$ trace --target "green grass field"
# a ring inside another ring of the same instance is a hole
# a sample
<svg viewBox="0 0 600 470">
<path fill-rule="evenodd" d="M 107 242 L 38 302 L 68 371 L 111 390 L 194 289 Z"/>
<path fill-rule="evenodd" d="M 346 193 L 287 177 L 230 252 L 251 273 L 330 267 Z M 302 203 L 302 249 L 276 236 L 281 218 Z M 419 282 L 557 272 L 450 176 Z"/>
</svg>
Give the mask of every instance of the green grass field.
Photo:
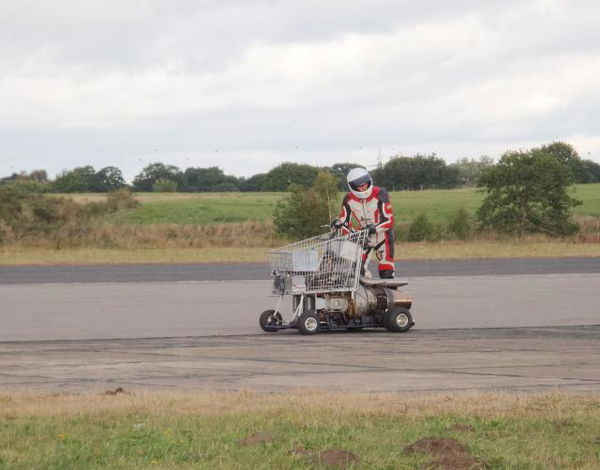
<svg viewBox="0 0 600 470">
<path fill-rule="evenodd" d="M 200 392 L 183 394 L 125 393 L 114 394 L 0 394 L 0 468 L 22 469 L 41 468 L 169 468 L 235 469 L 336 468 L 387 469 L 398 468 L 442 468 L 595 469 L 600 467 L 600 397 L 596 394 L 567 394 L 555 393 L 520 395 L 485 393 L 409 396 L 386 394 L 337 394 L 318 392 L 299 392 L 264 394 L 251 392 L 228 393 Z"/>
<path fill-rule="evenodd" d="M 136 224 L 211 224 L 236 223 L 254 220 L 261 221 L 271 219 L 277 202 L 281 197 L 281 193 L 220 193 L 172 194 L 161 193 L 163 194 L 135 194 L 136 198 L 142 203 L 135 209 L 114 214 L 107 219 L 117 223 Z"/>
<path fill-rule="evenodd" d="M 113 215 L 107 220 L 119 223 L 132 224 L 213 224 L 243 222 L 250 220 L 267 220 L 272 218 L 277 202 L 286 197 L 287 193 L 197 193 L 193 194 L 165 193 L 153 194 L 135 194 L 141 204 L 138 208 Z M 475 189 L 410 191 L 395 192 L 390 195 L 398 223 L 409 222 L 422 211 L 435 223 L 446 223 L 460 207 L 464 207 L 473 215 L 481 203 L 484 196 Z M 600 184 L 576 185 L 573 193 L 574 197 L 583 201 L 582 205 L 575 207 L 575 214 L 600 216 Z M 100 200 L 104 195 L 75 195 L 75 200 Z M 336 201 L 332 201 L 332 214 L 337 216 L 342 196 L 341 192 Z"/>
<path fill-rule="evenodd" d="M 56 234 L 57 240 L 40 240 L 37 244 L 15 243 L 0 246 L 0 265 L 33 264 L 148 263 L 181 263 L 265 261 L 268 249 L 287 243 L 274 234 L 271 221 L 277 202 L 286 197 L 285 193 L 139 193 L 134 196 L 142 203 L 136 208 L 111 214 L 96 222 L 92 231 L 79 243 L 76 237 L 79 233 Z M 565 239 L 531 236 L 516 239 L 503 237 L 477 237 L 469 241 L 447 240 L 435 243 L 397 243 L 397 259 L 484 258 L 513 257 L 581 257 L 600 256 L 600 184 L 576 186 L 572 195 L 584 203 L 574 209 L 582 228 L 581 235 Z M 406 230 L 407 225 L 420 213 L 426 214 L 433 223 L 446 224 L 462 206 L 474 214 L 482 199 L 482 194 L 472 189 L 399 192 L 391 194 L 399 230 Z M 106 194 L 69 194 L 76 201 L 106 201 Z M 332 202 L 332 215 L 336 215 L 343 194 L 339 193 L 338 200 Z M 75 235 L 75 242 L 68 244 L 69 238 Z"/>
</svg>

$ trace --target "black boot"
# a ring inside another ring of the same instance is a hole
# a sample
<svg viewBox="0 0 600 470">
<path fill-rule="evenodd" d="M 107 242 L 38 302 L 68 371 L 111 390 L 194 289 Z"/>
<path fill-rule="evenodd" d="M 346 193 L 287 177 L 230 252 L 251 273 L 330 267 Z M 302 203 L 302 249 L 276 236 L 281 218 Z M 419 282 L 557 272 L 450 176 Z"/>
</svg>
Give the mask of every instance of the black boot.
<svg viewBox="0 0 600 470">
<path fill-rule="evenodd" d="M 383 270 L 379 270 L 379 275 L 380 279 L 393 279 L 394 277 L 394 270 L 389 269 L 385 269 Z"/>
</svg>

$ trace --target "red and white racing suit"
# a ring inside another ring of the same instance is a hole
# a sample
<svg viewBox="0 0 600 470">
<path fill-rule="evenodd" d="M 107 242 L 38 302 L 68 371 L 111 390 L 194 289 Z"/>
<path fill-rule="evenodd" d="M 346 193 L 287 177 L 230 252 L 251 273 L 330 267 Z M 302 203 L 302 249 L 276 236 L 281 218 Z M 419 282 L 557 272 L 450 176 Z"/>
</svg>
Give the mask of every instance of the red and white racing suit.
<svg viewBox="0 0 600 470">
<path fill-rule="evenodd" d="M 375 226 L 376 232 L 370 236 L 372 251 L 377 259 L 380 278 L 392 278 L 394 271 L 394 218 L 389 196 L 384 189 L 374 186 L 370 196 L 365 199 L 360 199 L 351 192 L 347 193 L 344 198 L 339 216 L 339 221 L 342 225 L 341 230 L 344 235 L 356 230 L 362 230 L 371 224 Z M 369 253 L 365 253 L 362 260 L 365 261 Z"/>
</svg>

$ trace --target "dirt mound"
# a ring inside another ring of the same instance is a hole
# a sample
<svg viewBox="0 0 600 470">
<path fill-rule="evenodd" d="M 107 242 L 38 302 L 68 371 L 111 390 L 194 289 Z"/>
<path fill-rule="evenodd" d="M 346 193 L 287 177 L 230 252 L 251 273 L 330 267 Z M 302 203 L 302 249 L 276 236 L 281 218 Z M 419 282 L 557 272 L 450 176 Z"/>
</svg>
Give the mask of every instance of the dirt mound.
<svg viewBox="0 0 600 470">
<path fill-rule="evenodd" d="M 409 454 L 414 453 L 427 453 L 435 455 L 438 455 L 442 453 L 470 453 L 470 452 L 467 446 L 461 442 L 455 439 L 448 439 L 429 437 L 421 439 L 410 445 L 404 448 L 404 451 Z"/>
<path fill-rule="evenodd" d="M 239 440 L 237 445 L 244 446 L 258 445 L 264 443 L 273 441 L 276 438 L 272 435 L 267 433 L 256 433 L 246 438 Z"/>
<path fill-rule="evenodd" d="M 483 468 L 482 462 L 472 456 L 468 447 L 457 439 L 445 438 L 425 437 L 404 448 L 404 452 L 409 454 L 418 453 L 425 453 L 436 457 L 426 468 L 439 469 L 479 469 Z"/>
<path fill-rule="evenodd" d="M 311 462 L 318 465 L 326 465 L 344 467 L 348 466 L 351 464 L 360 462 L 356 455 L 349 451 L 338 449 L 331 449 L 320 452 L 311 458 Z"/>
</svg>

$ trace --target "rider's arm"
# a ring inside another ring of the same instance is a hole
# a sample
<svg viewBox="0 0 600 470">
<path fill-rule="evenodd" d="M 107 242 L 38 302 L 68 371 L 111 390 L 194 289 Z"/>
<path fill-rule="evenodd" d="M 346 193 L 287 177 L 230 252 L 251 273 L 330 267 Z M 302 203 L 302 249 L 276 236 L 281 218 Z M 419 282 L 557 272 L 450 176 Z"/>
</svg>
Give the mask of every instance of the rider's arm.
<svg viewBox="0 0 600 470">
<path fill-rule="evenodd" d="M 340 229 L 342 234 L 346 235 L 352 232 L 352 229 L 350 225 L 351 214 L 351 210 L 350 206 L 348 202 L 348 194 L 344 198 L 338 218 L 341 225 Z"/>
<path fill-rule="evenodd" d="M 390 199 L 388 193 L 384 189 L 380 189 L 378 196 L 378 209 L 380 218 L 378 222 L 375 226 L 377 232 L 384 232 L 388 230 L 393 229 L 394 225 L 394 217 Z"/>
</svg>

